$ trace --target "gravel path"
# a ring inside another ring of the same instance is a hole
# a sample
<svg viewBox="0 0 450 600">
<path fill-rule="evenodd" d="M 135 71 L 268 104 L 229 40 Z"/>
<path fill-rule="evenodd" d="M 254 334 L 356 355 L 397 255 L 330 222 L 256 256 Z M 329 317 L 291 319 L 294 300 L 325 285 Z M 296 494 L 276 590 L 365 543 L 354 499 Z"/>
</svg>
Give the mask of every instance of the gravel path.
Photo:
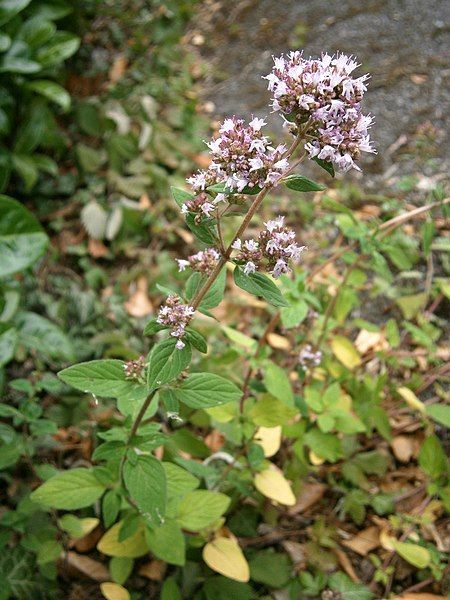
<svg viewBox="0 0 450 600">
<path fill-rule="evenodd" d="M 450 2 L 446 0 L 289 0 L 243 0 L 237 2 L 208 0 L 201 6 L 197 25 L 200 29 L 200 51 L 210 66 L 205 82 L 205 94 L 214 104 L 216 114 L 265 115 L 267 111 L 268 93 L 261 75 L 269 72 L 272 64 L 271 55 L 302 47 L 307 55 L 316 55 L 325 50 L 330 53 L 338 50 L 350 54 L 354 53 L 362 64 L 361 72 L 369 71 L 372 76 L 365 106 L 367 111 L 375 115 L 376 121 L 372 134 L 379 152 L 378 156 L 366 161 L 365 170 L 375 175 L 411 172 L 411 161 L 405 160 L 405 150 L 425 123 L 434 141 L 435 159 L 431 165 L 424 164 L 425 174 L 442 176 L 450 158 L 450 146 L 444 135 L 450 124 L 449 84 L 450 78 Z M 270 121 L 273 127 L 279 127 L 279 118 L 272 114 Z M 391 165 L 402 155 L 399 168 Z"/>
</svg>

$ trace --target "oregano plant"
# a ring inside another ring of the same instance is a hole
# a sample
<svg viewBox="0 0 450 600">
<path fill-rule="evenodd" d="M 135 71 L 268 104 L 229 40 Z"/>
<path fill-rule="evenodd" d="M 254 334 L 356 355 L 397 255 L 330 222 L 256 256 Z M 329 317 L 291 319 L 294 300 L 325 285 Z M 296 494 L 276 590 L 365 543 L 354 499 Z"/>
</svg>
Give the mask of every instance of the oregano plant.
<svg viewBox="0 0 450 600">
<path fill-rule="evenodd" d="M 148 355 L 129 362 L 109 358 L 74 365 L 58 373 L 62 381 L 80 391 L 115 400 L 122 419 L 97 435 L 101 439 L 92 456 L 97 466 L 76 468 L 51 477 L 32 493 L 32 499 L 46 508 L 72 511 L 93 505 L 106 530 L 97 548 L 112 558 L 111 571 L 116 573 L 121 559 L 131 561 L 150 552 L 171 565 L 184 565 L 186 538 L 202 549 L 203 559 L 210 568 L 236 581 L 248 582 L 251 570 L 238 542 L 226 524 L 226 512 L 243 499 L 265 497 L 279 507 L 293 506 L 297 498 L 285 473 L 270 459 L 280 449 L 282 426 L 304 427 L 298 418 L 313 409 L 320 427 L 303 431 L 313 465 L 325 460 L 336 461 L 345 455 L 335 431 L 351 434 L 366 430 L 366 424 L 353 410 L 336 382 L 322 391 L 310 386 L 312 369 L 320 364 L 322 335 L 313 345 L 304 345 L 298 361 L 305 371 L 303 400 L 294 394 L 287 373 L 263 352 L 267 334 L 280 318 L 287 324 L 301 321 L 298 305 L 291 311 L 289 275 L 307 249 L 297 241 L 295 231 L 285 223 L 285 215 L 274 215 L 253 238 L 247 232 L 267 196 L 283 187 L 298 193 L 322 191 L 324 187 L 297 172 L 301 162 L 309 158 L 334 177 L 335 171 L 357 170 L 361 152 L 374 152 L 368 133 L 373 118 L 362 113 L 361 105 L 368 75 L 355 78 L 356 60 L 343 54 L 306 60 L 299 51 L 275 59 L 272 72 L 266 77 L 272 95 L 271 106 L 282 118 L 291 143 L 274 145 L 263 133 L 266 121 L 255 116 L 249 123 L 235 116 L 223 120 L 217 136 L 207 144 L 211 155 L 210 166 L 188 178 L 189 190 L 173 188 L 173 196 L 191 233 L 206 247 L 178 261 L 179 271 L 189 274 L 183 292 L 160 288 L 168 295 L 155 317 L 146 325 L 143 333 L 151 341 Z M 274 307 L 274 315 L 259 343 L 234 329 L 223 327 L 231 341 L 250 355 L 249 364 L 231 378 L 223 375 L 210 359 L 211 371 L 198 371 L 198 355 L 209 353 L 208 341 L 196 327 L 197 319 L 222 303 L 230 270 L 235 286 Z M 183 429 L 181 414 L 202 410 L 226 427 L 235 450 L 217 452 L 201 461 L 192 460 L 191 455 L 203 456 L 203 442 Z M 333 351 L 345 367 L 352 370 L 360 360 L 350 341 L 335 337 Z M 256 360 L 264 375 L 256 387 L 251 385 Z M 235 231 L 230 232 L 229 217 L 242 219 Z M 357 466 L 363 474 L 383 467 L 363 465 Z M 223 465 L 220 471 L 212 467 L 215 460 Z"/>
</svg>

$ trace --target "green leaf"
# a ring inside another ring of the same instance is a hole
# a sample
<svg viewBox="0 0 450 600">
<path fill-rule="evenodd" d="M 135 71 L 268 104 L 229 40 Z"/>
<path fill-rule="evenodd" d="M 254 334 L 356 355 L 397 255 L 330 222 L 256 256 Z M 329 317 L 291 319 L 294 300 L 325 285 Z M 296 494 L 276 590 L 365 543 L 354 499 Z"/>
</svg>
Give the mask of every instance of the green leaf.
<svg viewBox="0 0 450 600">
<path fill-rule="evenodd" d="M 272 588 L 281 588 L 287 583 L 290 577 L 292 569 L 292 565 L 287 555 L 269 550 L 258 551 L 249 562 L 251 580 L 267 585 Z"/>
<path fill-rule="evenodd" d="M 167 521 L 162 525 L 152 530 L 146 529 L 146 539 L 151 552 L 158 558 L 170 564 L 184 566 L 185 562 L 185 539 L 180 527 L 175 523 L 171 521 Z"/>
<path fill-rule="evenodd" d="M 295 327 L 302 323 L 306 317 L 309 309 L 308 305 L 305 301 L 301 300 L 288 307 L 283 307 L 280 311 L 281 317 L 281 321 L 284 327 L 288 329 Z"/>
<path fill-rule="evenodd" d="M 147 383 L 149 390 L 156 389 L 162 385 L 171 381 L 177 377 L 183 370 L 187 368 L 191 360 L 191 349 L 188 343 L 181 349 L 176 348 L 177 340 L 172 337 L 156 344 L 151 351 L 148 358 L 149 362 L 148 370 Z"/>
<path fill-rule="evenodd" d="M 419 569 L 425 569 L 431 562 L 431 554 L 427 549 L 417 544 L 402 542 L 392 539 L 392 545 L 397 553 L 405 560 L 414 566 Z"/>
<path fill-rule="evenodd" d="M 250 411 L 250 415 L 252 420 L 255 425 L 267 427 L 274 427 L 285 424 L 297 414 L 297 409 L 288 406 L 280 400 L 268 394 L 266 394 L 254 404 Z"/>
<path fill-rule="evenodd" d="M 0 26 L 6 23 L 19 13 L 26 7 L 30 4 L 31 0 L 2 0 L 0 3 Z"/>
<path fill-rule="evenodd" d="M 26 84 L 26 87 L 47 98 L 61 107 L 65 111 L 69 110 L 71 102 L 70 94 L 60 85 L 48 80 L 35 80 Z"/>
<path fill-rule="evenodd" d="M 446 472 L 448 465 L 447 457 L 437 437 L 433 435 L 427 438 L 422 444 L 419 455 L 419 464 L 423 471 L 432 478 L 436 479 Z"/>
<path fill-rule="evenodd" d="M 103 498 L 102 507 L 102 511 L 103 521 L 106 528 L 110 527 L 114 522 L 119 514 L 121 503 L 121 498 L 114 490 L 110 490 L 106 492 Z"/>
<path fill-rule="evenodd" d="M 119 585 L 123 585 L 126 581 L 130 575 L 133 569 L 134 562 L 133 558 L 122 556 L 116 556 L 111 559 L 109 565 L 109 569 L 111 576 L 112 580 Z"/>
<path fill-rule="evenodd" d="M 33 555 L 25 551 L 22 546 L 17 545 L 1 553 L 0 558 L 0 578 L 2 585 L 0 599 L 7 600 L 10 598 L 15 598 L 19 600 L 27 600 L 32 598 L 39 594 L 38 583 L 35 575 L 36 567 Z"/>
<path fill-rule="evenodd" d="M 329 585 L 333 591 L 334 590 L 340 593 L 342 598 L 346 600 L 372 600 L 373 594 L 366 586 L 352 582 L 343 572 L 339 572 L 331 574 L 329 581 Z"/>
<path fill-rule="evenodd" d="M 186 223 L 189 228 L 199 240 L 209 245 L 216 245 L 216 236 L 214 235 L 213 222 L 209 220 L 200 223 L 196 223 L 194 215 L 190 213 L 186 214 Z"/>
<path fill-rule="evenodd" d="M 277 287 L 267 276 L 259 273 L 253 273 L 247 276 L 238 265 L 234 270 L 234 280 L 237 286 L 253 295 L 264 298 L 269 303 L 276 307 L 280 307 L 289 306 L 289 303 L 286 301 Z"/>
<path fill-rule="evenodd" d="M 32 156 L 14 153 L 11 155 L 13 168 L 23 181 L 25 191 L 28 192 L 33 188 L 37 181 L 39 175 L 38 170 Z"/>
<path fill-rule="evenodd" d="M 209 373 L 195 373 L 190 375 L 183 381 L 179 387 L 173 389 L 177 399 L 192 408 L 207 408 L 239 400 L 241 396 L 242 392 L 235 384 L 220 376 Z"/>
<path fill-rule="evenodd" d="M 166 506 L 166 495 L 167 491 L 165 471 L 160 461 L 152 456 L 138 456 L 135 463 L 127 460 L 124 467 L 124 479 L 126 487 L 132 499 L 136 504 L 142 515 L 150 525 L 157 526 L 162 522 L 165 514 Z"/>
<path fill-rule="evenodd" d="M 53 508 L 65 510 L 72 510 L 86 507 L 91 505 L 102 495 L 105 490 L 104 486 L 97 480 L 92 469 L 78 468 L 60 473 L 49 479 L 31 494 L 31 500 L 48 508 Z"/>
<path fill-rule="evenodd" d="M 58 373 L 58 377 L 67 384 L 77 389 L 86 393 L 91 393 L 103 397 L 127 399 L 133 400 L 137 402 L 144 399 L 147 395 L 147 387 L 126 379 L 124 367 L 125 363 L 121 360 L 109 359 L 105 360 L 96 360 L 78 364 L 67 368 Z"/>
<path fill-rule="evenodd" d="M 53 36 L 49 42 L 37 52 L 37 59 L 42 66 L 47 67 L 59 64 L 74 54 L 78 50 L 80 43 L 80 39 L 71 33 L 62 31 L 58 31 Z"/>
<path fill-rule="evenodd" d="M 176 582 L 175 576 L 171 576 L 166 579 L 163 583 L 161 590 L 160 600 L 182 600 L 182 597 Z"/>
<path fill-rule="evenodd" d="M 264 376 L 264 383 L 269 393 L 274 396 L 285 404 L 292 407 L 294 406 L 294 397 L 289 379 L 285 371 L 280 367 L 271 361 L 267 361 Z"/>
<path fill-rule="evenodd" d="M 436 421 L 445 427 L 450 428 L 450 406 L 442 404 L 433 404 L 435 405 L 430 405 L 426 407 L 426 413 Z"/>
<path fill-rule="evenodd" d="M 283 183 L 290 189 L 302 192 L 318 191 L 322 191 L 326 189 L 326 186 L 317 183 L 303 176 L 299 175 L 291 175 L 283 179 Z"/>
<path fill-rule="evenodd" d="M 224 294 L 226 279 L 226 268 L 221 271 L 202 300 L 199 309 L 202 310 L 208 310 L 219 305 L 223 298 Z M 199 273 L 195 271 L 189 278 L 186 284 L 186 299 L 191 300 L 194 296 L 203 286 L 207 278 Z"/>
<path fill-rule="evenodd" d="M 19 312 L 15 321 L 19 337 L 19 342 L 25 347 L 36 351 L 42 356 L 48 359 L 60 362 L 74 360 L 75 355 L 72 342 L 56 324 L 41 316 L 31 312 Z"/>
<path fill-rule="evenodd" d="M 0 323 L 0 368 L 6 364 L 13 358 L 18 338 L 16 328 Z"/>
<path fill-rule="evenodd" d="M 210 525 L 219 519 L 228 508 L 230 502 L 230 498 L 222 493 L 203 490 L 197 490 L 189 493 L 183 498 L 177 508 L 176 520 L 180 525 L 184 529 L 195 532 L 200 530 Z"/>
<path fill-rule="evenodd" d="M 333 164 L 331 162 L 320 159 L 316 157 L 312 159 L 320 166 L 320 167 L 326 171 L 333 177 L 335 176 L 335 172 Z"/>
<path fill-rule="evenodd" d="M 41 66 L 38 62 L 17 56 L 13 56 L 15 55 L 8 53 L 0 59 L 0 73 L 11 73 L 19 75 L 23 75 L 32 74 L 37 72 L 41 70 Z"/>
<path fill-rule="evenodd" d="M 186 327 L 185 334 L 185 338 L 191 345 L 199 351 L 203 353 L 207 353 L 208 348 L 207 347 L 207 342 L 203 335 L 197 331 Z"/>
<path fill-rule="evenodd" d="M 341 458 L 343 458 L 343 453 L 340 440 L 333 434 L 323 432 L 317 429 L 312 429 L 305 434 L 304 439 L 305 442 L 317 456 L 331 462 L 335 462 Z"/>
<path fill-rule="evenodd" d="M 182 496 L 194 490 L 198 487 L 200 482 L 196 477 L 181 467 L 173 463 L 167 462 L 163 462 L 162 465 L 166 473 L 167 489 L 167 495 L 169 499 L 179 496 Z"/>
<path fill-rule="evenodd" d="M 178 206 L 181 208 L 184 203 L 189 200 L 195 199 L 195 195 L 184 190 L 180 188 L 174 187 L 172 185 L 171 190 L 173 198 Z"/>
</svg>

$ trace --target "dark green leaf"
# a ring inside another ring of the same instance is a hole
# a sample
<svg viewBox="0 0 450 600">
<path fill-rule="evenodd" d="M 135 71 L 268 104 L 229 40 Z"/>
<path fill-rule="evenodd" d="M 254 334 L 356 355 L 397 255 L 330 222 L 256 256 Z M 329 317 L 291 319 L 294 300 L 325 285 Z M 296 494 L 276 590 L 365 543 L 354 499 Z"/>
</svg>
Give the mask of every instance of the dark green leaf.
<svg viewBox="0 0 450 600">
<path fill-rule="evenodd" d="M 303 176 L 299 175 L 291 175 L 283 179 L 283 183 L 290 189 L 302 192 L 318 191 L 322 191 L 326 189 L 326 186 L 317 183 Z"/>
<path fill-rule="evenodd" d="M 312 159 L 322 168 L 326 171 L 333 177 L 335 176 L 335 172 L 333 164 L 331 162 L 320 159 L 316 157 Z"/>
<path fill-rule="evenodd" d="M 208 373 L 195 373 L 190 375 L 183 381 L 179 387 L 173 389 L 175 395 L 179 401 L 193 408 L 205 408 L 219 405 L 234 401 L 238 401 L 242 394 L 241 390 L 232 382 L 224 378 L 214 374 Z"/>
<path fill-rule="evenodd" d="M 269 303 L 277 307 L 282 307 L 289 306 L 289 303 L 286 301 L 277 287 L 268 277 L 259 273 L 253 273 L 247 276 L 239 266 L 234 269 L 234 280 L 237 286 L 253 295 L 264 298 Z"/>
<path fill-rule="evenodd" d="M 155 389 L 175 379 L 183 370 L 187 368 L 191 360 L 191 351 L 189 343 L 185 344 L 184 348 L 180 349 L 176 348 L 177 340 L 173 337 L 162 341 L 155 345 L 149 354 L 149 361 L 147 383 L 149 390 Z"/>
<path fill-rule="evenodd" d="M 155 527 L 159 526 L 163 521 L 166 508 L 166 494 L 167 488 L 165 471 L 160 461 L 152 456 L 138 456 L 135 465 L 127 460 L 124 467 L 124 480 L 128 491 L 132 499 L 136 504 L 142 514 L 149 524 Z"/>
</svg>

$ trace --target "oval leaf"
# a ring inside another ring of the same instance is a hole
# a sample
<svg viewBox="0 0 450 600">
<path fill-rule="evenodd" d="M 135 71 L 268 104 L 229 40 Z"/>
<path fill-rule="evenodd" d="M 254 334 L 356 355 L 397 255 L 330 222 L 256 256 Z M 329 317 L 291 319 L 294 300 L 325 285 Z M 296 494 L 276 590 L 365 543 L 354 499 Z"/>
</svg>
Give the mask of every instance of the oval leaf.
<svg viewBox="0 0 450 600">
<path fill-rule="evenodd" d="M 268 469 L 256 474 L 254 481 L 255 487 L 260 493 L 282 505 L 291 506 L 295 505 L 296 499 L 290 485 L 280 470 L 272 464 Z"/>
<path fill-rule="evenodd" d="M 250 575 L 249 566 L 245 557 L 236 540 L 223 537 L 217 537 L 214 541 L 210 542 L 203 547 L 203 558 L 205 562 L 210 568 L 218 573 L 236 581 L 245 582 L 249 581 Z"/>
<path fill-rule="evenodd" d="M 116 524 L 103 535 L 97 545 L 97 549 L 104 554 L 110 556 L 135 558 L 140 557 L 148 553 L 149 549 L 145 537 L 143 523 L 138 527 L 137 531 L 123 541 L 119 541 L 119 533 L 124 521 L 122 520 Z"/>
<path fill-rule="evenodd" d="M 116 583 L 110 582 L 105 582 L 100 585 L 101 591 L 104 597 L 108 600 L 129 600 L 130 596 L 127 590 L 122 586 Z"/>
<path fill-rule="evenodd" d="M 41 486 L 31 494 L 32 500 L 44 506 L 52 508 L 67 510 L 77 509 L 89 506 L 95 502 L 103 493 L 105 488 L 97 479 L 92 470 L 82 468 L 78 468 L 60 473 L 48 480 Z"/>
</svg>

